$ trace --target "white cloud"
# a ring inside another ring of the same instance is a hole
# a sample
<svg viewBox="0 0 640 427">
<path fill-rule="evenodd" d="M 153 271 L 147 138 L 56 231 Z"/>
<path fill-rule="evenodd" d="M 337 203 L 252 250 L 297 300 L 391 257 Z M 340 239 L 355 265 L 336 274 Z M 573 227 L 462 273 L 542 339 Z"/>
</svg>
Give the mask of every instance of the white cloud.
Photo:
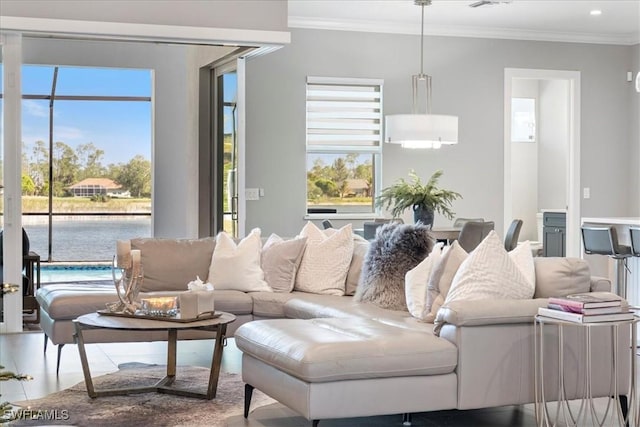
<svg viewBox="0 0 640 427">
<path fill-rule="evenodd" d="M 23 100 L 23 109 L 26 114 L 37 117 L 48 117 L 49 113 L 48 109 L 42 102 L 38 102 L 33 100 Z"/>
<path fill-rule="evenodd" d="M 54 126 L 54 140 L 59 141 L 68 142 L 71 140 L 75 140 L 82 139 L 84 134 L 81 129 L 73 127 L 67 126 Z"/>
</svg>

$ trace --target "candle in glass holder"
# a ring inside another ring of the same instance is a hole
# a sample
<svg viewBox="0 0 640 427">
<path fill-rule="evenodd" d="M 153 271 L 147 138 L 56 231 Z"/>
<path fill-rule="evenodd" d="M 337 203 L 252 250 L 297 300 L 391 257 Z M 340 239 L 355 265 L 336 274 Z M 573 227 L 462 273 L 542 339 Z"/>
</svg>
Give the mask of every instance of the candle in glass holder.
<svg viewBox="0 0 640 427">
<path fill-rule="evenodd" d="M 131 244 L 130 240 L 118 240 L 116 248 L 116 264 L 118 268 L 130 268 L 132 263 L 131 252 Z"/>
<path fill-rule="evenodd" d="M 177 297 L 161 297 L 145 298 L 141 300 L 142 306 L 142 310 L 152 315 L 158 315 L 162 316 L 171 315 L 175 315 L 177 311 Z"/>
</svg>

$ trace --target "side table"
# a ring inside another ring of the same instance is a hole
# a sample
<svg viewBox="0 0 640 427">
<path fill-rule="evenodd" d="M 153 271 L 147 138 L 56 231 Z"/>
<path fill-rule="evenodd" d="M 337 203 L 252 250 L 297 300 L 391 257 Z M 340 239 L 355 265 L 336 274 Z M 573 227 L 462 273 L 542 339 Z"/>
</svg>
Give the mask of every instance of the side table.
<svg viewBox="0 0 640 427">
<path fill-rule="evenodd" d="M 534 320 L 535 352 L 535 413 L 538 427 L 550 427 L 559 425 L 576 426 L 603 426 L 610 415 L 619 426 L 638 426 L 640 422 L 640 403 L 637 396 L 637 365 L 635 351 L 637 336 L 637 325 L 640 320 L 637 316 L 632 320 L 612 322 L 575 323 L 536 315 Z M 597 414 L 592 393 L 592 357 L 591 353 L 592 333 L 596 328 L 608 328 L 612 335 L 612 355 L 610 397 L 601 420 Z M 572 410 L 567 399 L 565 388 L 564 328 L 580 328 L 584 336 L 584 346 L 580 349 L 585 355 L 586 363 L 582 397 L 578 411 Z M 546 372 L 547 375 L 556 375 L 558 379 L 557 402 L 553 420 L 546 401 L 545 384 L 545 330 L 548 326 L 557 331 L 558 365 L 557 372 Z M 631 377 L 627 394 L 621 396 L 619 392 L 619 365 L 619 334 L 621 329 L 630 328 L 629 340 Z M 615 402 L 615 408 L 611 408 L 611 402 Z"/>
<path fill-rule="evenodd" d="M 159 319 L 148 319 L 128 317 L 117 317 L 92 313 L 81 316 L 74 320 L 75 333 L 74 337 L 77 344 L 88 394 L 91 398 L 138 393 L 154 392 L 209 399 L 213 399 L 216 395 L 224 343 L 227 325 L 235 320 L 237 316 L 223 311 L 220 316 L 215 318 L 185 323 L 181 323 Z M 165 377 L 152 386 L 114 389 L 98 391 L 94 389 L 86 353 L 83 331 L 93 329 L 149 331 L 167 331 L 168 335 L 167 371 Z M 176 365 L 177 335 L 179 330 L 187 330 L 190 329 L 198 329 L 216 332 L 215 341 L 207 390 L 203 393 L 179 389 L 171 386 L 176 376 Z"/>
</svg>

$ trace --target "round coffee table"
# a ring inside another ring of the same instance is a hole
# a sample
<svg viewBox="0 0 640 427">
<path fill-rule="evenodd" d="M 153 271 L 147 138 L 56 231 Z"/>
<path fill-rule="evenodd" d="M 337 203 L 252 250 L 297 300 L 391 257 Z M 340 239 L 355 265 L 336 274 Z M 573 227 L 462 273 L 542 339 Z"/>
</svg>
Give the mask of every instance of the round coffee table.
<svg viewBox="0 0 640 427">
<path fill-rule="evenodd" d="M 88 394 L 91 398 L 138 393 L 154 392 L 209 399 L 213 399 L 216 395 L 218 381 L 227 325 L 236 319 L 235 315 L 221 311 L 219 317 L 189 322 L 179 322 L 162 319 L 147 319 L 131 317 L 124 317 L 94 313 L 87 314 L 79 317 L 73 321 L 75 329 L 74 338 L 77 344 Z M 84 342 L 83 331 L 97 329 L 141 331 L 167 331 L 168 336 L 167 372 L 165 377 L 152 386 L 112 389 L 99 391 L 95 390 L 89 368 Z M 176 362 L 177 336 L 179 330 L 193 330 L 195 329 L 216 332 L 207 392 L 203 393 L 171 387 L 176 378 Z"/>
</svg>

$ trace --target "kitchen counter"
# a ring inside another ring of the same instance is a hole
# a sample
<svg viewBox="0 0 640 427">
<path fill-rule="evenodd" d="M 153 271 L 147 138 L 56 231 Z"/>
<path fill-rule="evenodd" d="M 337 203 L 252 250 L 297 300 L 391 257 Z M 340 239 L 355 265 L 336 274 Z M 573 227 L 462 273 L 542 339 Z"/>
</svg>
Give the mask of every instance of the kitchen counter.
<svg viewBox="0 0 640 427">
<path fill-rule="evenodd" d="M 640 217 L 582 217 L 582 224 L 592 224 L 615 225 L 619 225 L 640 226 Z"/>
</svg>

